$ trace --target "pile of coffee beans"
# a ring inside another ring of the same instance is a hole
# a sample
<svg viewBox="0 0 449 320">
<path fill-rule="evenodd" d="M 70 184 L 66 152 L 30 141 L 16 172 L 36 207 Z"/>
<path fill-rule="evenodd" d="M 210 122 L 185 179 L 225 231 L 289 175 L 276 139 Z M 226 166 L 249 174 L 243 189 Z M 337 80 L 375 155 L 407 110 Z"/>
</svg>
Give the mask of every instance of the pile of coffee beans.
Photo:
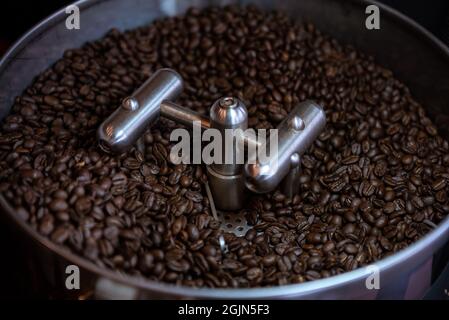
<svg viewBox="0 0 449 320">
<path fill-rule="evenodd" d="M 147 26 L 125 32 L 112 30 L 102 39 L 66 52 L 58 62 L 37 77 L 32 85 L 16 99 L 10 114 L 2 121 L 0 136 L 0 191 L 14 208 L 17 215 L 43 235 L 100 266 L 154 280 L 190 286 L 227 287 L 271 286 L 302 282 L 336 275 L 373 262 L 404 248 L 434 228 L 449 213 L 449 146 L 405 86 L 393 77 L 392 72 L 377 65 L 373 59 L 321 33 L 310 24 L 298 25 L 278 12 L 265 13 L 253 7 L 191 9 L 183 16 L 160 19 Z M 265 195 L 252 195 L 244 209 L 248 220 L 254 227 L 242 238 L 226 233 L 227 252 L 219 247 L 220 223 L 213 219 L 204 186 L 207 179 L 204 167 L 197 165 L 174 165 L 169 161 L 170 133 L 178 125 L 164 119 L 144 135 L 145 153 L 134 148 L 122 155 L 109 155 L 97 147 L 96 128 L 122 101 L 161 66 L 176 69 L 185 80 L 186 88 L 178 103 L 204 114 L 215 100 L 228 94 L 244 100 L 249 112 L 249 126 L 255 128 L 274 128 L 299 101 L 313 99 L 325 108 L 328 121 L 326 130 L 303 157 L 299 194 L 289 200 L 279 190 Z"/>
</svg>

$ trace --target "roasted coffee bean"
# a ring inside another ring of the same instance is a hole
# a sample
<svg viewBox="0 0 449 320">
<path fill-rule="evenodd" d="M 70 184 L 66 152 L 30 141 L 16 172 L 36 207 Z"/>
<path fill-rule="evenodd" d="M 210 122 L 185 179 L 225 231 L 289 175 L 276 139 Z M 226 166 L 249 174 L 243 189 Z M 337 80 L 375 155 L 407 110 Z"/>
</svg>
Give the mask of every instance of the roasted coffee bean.
<svg viewBox="0 0 449 320">
<path fill-rule="evenodd" d="M 18 216 L 21 220 L 26 221 L 29 219 L 29 213 L 25 208 L 21 207 L 17 208 L 16 207 L 16 212 Z"/>
<path fill-rule="evenodd" d="M 331 241 L 327 241 L 323 246 L 323 251 L 326 252 L 330 252 L 335 249 L 335 244 Z"/>
<path fill-rule="evenodd" d="M 142 270 L 144 272 L 150 272 L 151 270 L 154 266 L 154 256 L 150 253 L 147 252 L 142 255 L 141 256 L 139 259 L 139 264 L 140 270 Z"/>
<path fill-rule="evenodd" d="M 53 212 L 64 211 L 68 209 L 68 205 L 67 202 L 62 199 L 58 198 L 50 202 L 49 206 L 50 210 L 55 211 Z"/>
<path fill-rule="evenodd" d="M 125 168 L 133 170 L 141 168 L 140 167 L 140 161 L 134 158 L 128 158 L 124 160 L 123 165 Z"/>
<path fill-rule="evenodd" d="M 196 226 L 192 224 L 188 224 L 186 228 L 188 234 L 191 241 L 195 241 L 198 240 L 199 236 L 199 232 Z"/>
<path fill-rule="evenodd" d="M 264 257 L 263 256 L 262 262 L 265 267 L 269 267 L 275 264 L 276 262 L 276 255 L 272 254 L 271 254 Z"/>
<path fill-rule="evenodd" d="M 252 282 L 255 281 L 259 281 L 262 279 L 263 275 L 263 273 L 261 269 L 256 267 L 252 268 L 247 270 L 249 271 L 246 272 L 246 276 L 248 280 Z"/>
<path fill-rule="evenodd" d="M 68 238 L 70 234 L 68 229 L 66 227 L 62 226 L 60 227 L 58 227 L 51 235 L 51 240 L 59 244 L 61 244 L 65 242 Z"/>
<path fill-rule="evenodd" d="M 175 185 L 178 184 L 180 179 L 181 175 L 179 172 L 175 171 L 169 176 L 168 181 L 171 185 Z"/>
<path fill-rule="evenodd" d="M 434 191 L 437 191 L 443 189 L 446 185 L 446 180 L 442 178 L 440 178 L 436 180 L 432 183 L 432 187 Z"/>
<path fill-rule="evenodd" d="M 192 191 L 189 191 L 185 193 L 185 197 L 194 202 L 201 202 L 203 199 L 203 195 L 201 193 Z"/>
<path fill-rule="evenodd" d="M 187 176 L 184 176 L 184 175 L 180 178 L 180 182 L 181 186 L 186 188 L 190 186 L 192 182 L 192 181 L 191 177 Z"/>
<path fill-rule="evenodd" d="M 46 214 L 41 218 L 39 226 L 39 231 L 44 235 L 49 235 L 54 229 L 54 216 L 50 215 L 51 214 Z"/>
<path fill-rule="evenodd" d="M 75 211 L 79 214 L 86 214 L 90 212 L 92 207 L 92 200 L 87 197 L 80 197 L 75 203 Z"/>
<path fill-rule="evenodd" d="M 176 235 L 181 231 L 183 227 L 183 223 L 182 218 L 177 218 L 174 222 L 171 227 L 172 233 L 174 235 Z"/>
<path fill-rule="evenodd" d="M 347 254 L 351 254 L 352 255 L 358 252 L 358 251 L 357 247 L 353 244 L 347 244 L 344 248 L 344 249 Z"/>
</svg>

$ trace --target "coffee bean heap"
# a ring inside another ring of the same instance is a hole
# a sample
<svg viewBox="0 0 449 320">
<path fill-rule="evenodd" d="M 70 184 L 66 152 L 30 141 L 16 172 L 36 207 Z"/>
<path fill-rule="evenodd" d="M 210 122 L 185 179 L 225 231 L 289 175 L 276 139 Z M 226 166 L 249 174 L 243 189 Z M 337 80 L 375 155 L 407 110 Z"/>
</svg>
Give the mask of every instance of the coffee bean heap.
<svg viewBox="0 0 449 320">
<path fill-rule="evenodd" d="M 112 30 L 104 38 L 65 53 L 62 59 L 40 75 L 26 91 L 16 99 L 11 112 L 3 121 L 0 136 L 0 189 L 19 217 L 56 243 L 65 246 L 100 266 L 156 280 L 190 286 L 227 287 L 269 286 L 303 282 L 339 274 L 373 262 L 406 247 L 434 228 L 449 211 L 449 158 L 448 145 L 405 86 L 393 77 L 392 72 L 375 64 L 373 59 L 321 33 L 310 24 L 299 25 L 277 12 L 264 13 L 253 7 L 232 7 L 191 9 L 183 16 L 161 19 L 148 26 L 125 32 Z M 162 67 L 174 68 L 184 77 L 186 88 L 178 103 L 204 114 L 215 100 L 228 94 L 244 100 L 249 112 L 249 126 L 255 128 L 274 128 L 301 100 L 312 99 L 324 106 L 328 121 L 326 130 L 302 158 L 302 172 L 298 195 L 289 200 L 279 191 L 260 196 L 252 195 L 245 209 L 247 219 L 255 227 L 241 238 L 225 233 L 228 251 L 223 253 L 219 248 L 220 223 L 212 218 L 204 186 L 207 177 L 203 166 L 170 164 L 170 132 L 178 125 L 164 119 L 144 135 L 145 153 L 134 149 L 122 155 L 110 155 L 98 149 L 95 133 L 101 122 L 134 90 L 156 70 Z"/>
</svg>

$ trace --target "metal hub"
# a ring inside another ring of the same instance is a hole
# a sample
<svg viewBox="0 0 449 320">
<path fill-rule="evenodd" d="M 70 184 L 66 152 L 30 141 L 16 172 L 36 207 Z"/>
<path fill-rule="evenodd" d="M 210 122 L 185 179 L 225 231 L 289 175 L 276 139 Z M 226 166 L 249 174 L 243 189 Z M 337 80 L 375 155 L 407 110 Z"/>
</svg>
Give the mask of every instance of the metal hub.
<svg viewBox="0 0 449 320">
<path fill-rule="evenodd" d="M 230 95 L 219 99 L 211 106 L 208 119 L 191 110 L 177 105 L 172 101 L 179 97 L 183 90 L 183 79 L 176 71 L 169 69 L 160 69 L 130 96 L 124 99 L 121 106 L 102 123 L 98 129 L 97 133 L 100 146 L 104 151 L 122 153 L 135 144 L 144 152 L 144 144 L 139 140 L 150 125 L 162 116 L 181 124 L 194 127 L 194 123 L 200 121 L 202 129 L 215 129 L 225 138 L 230 129 L 238 133 L 244 142 L 240 145 L 238 137 L 234 137 L 220 146 L 223 159 L 207 165 L 207 177 L 206 190 L 210 201 L 213 217 L 220 222 L 220 230 L 242 237 L 252 228 L 248 223 L 243 210 L 247 190 L 258 193 L 272 192 L 281 182 L 283 193 L 291 197 L 296 193 L 300 170 L 300 157 L 319 135 L 326 123 L 325 114 L 321 106 L 309 101 L 296 105 L 276 129 L 276 134 L 270 135 L 270 140 L 259 144 L 259 140 L 244 133 L 248 126 L 248 112 L 242 101 Z M 247 146 L 257 146 L 257 150 L 261 149 L 270 150 L 270 156 L 257 158 L 257 152 Z M 239 159 L 251 159 L 256 156 L 255 161 L 240 163 Z"/>
<path fill-rule="evenodd" d="M 218 218 L 221 222 L 220 229 L 226 232 L 235 234 L 238 237 L 242 237 L 246 235 L 246 233 L 253 227 L 248 224 L 244 211 L 236 212 L 230 212 L 218 211 Z"/>
</svg>

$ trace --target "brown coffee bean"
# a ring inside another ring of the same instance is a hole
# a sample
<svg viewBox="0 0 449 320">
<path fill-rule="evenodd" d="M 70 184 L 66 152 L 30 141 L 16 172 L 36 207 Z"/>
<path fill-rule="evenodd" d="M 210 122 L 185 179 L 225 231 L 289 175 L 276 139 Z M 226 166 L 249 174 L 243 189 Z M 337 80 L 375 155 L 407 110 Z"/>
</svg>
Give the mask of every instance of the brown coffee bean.
<svg viewBox="0 0 449 320">
<path fill-rule="evenodd" d="M 175 185 L 178 184 L 180 179 L 181 175 L 179 172 L 175 171 L 169 176 L 168 181 L 171 185 Z"/>
<path fill-rule="evenodd" d="M 44 235 L 48 235 L 53 231 L 54 227 L 54 218 L 52 215 L 48 214 L 47 214 L 43 216 L 40 222 L 39 229 L 40 232 Z"/>
<path fill-rule="evenodd" d="M 80 214 L 86 214 L 90 212 L 92 208 L 92 202 L 90 198 L 86 197 L 80 197 L 75 203 L 75 211 Z"/>
<path fill-rule="evenodd" d="M 55 212 L 68 210 L 68 206 L 67 202 L 62 199 L 58 198 L 54 200 L 49 204 L 50 211 L 51 210 Z"/>
<path fill-rule="evenodd" d="M 323 246 L 323 251 L 326 252 L 330 252 L 335 249 L 335 244 L 331 241 L 327 241 Z"/>
<path fill-rule="evenodd" d="M 189 187 L 191 185 L 192 181 L 192 179 L 188 176 L 183 176 L 185 175 L 181 176 L 180 181 L 181 186 L 185 187 Z"/>
<path fill-rule="evenodd" d="M 28 220 L 30 215 L 28 211 L 24 208 L 22 207 L 18 207 L 20 208 L 16 208 L 16 213 L 21 220 L 26 221 Z"/>
<path fill-rule="evenodd" d="M 318 233 L 309 233 L 306 238 L 308 242 L 315 244 L 320 243 L 321 243 L 321 235 Z"/>
<path fill-rule="evenodd" d="M 49 105 L 54 107 L 59 105 L 59 99 L 57 97 L 53 96 L 44 96 L 44 103 L 45 103 Z"/>
<path fill-rule="evenodd" d="M 199 232 L 196 226 L 192 224 L 188 224 L 186 228 L 188 234 L 191 241 L 195 241 L 199 239 Z"/>
<path fill-rule="evenodd" d="M 207 256 L 214 257 L 217 253 L 217 249 L 215 247 L 210 245 L 207 245 L 202 248 L 202 252 Z"/>
<path fill-rule="evenodd" d="M 154 258 L 152 254 L 147 252 L 140 257 L 139 261 L 140 269 L 145 272 L 148 272 L 153 268 L 154 264 Z"/>
<path fill-rule="evenodd" d="M 246 272 L 246 276 L 249 281 L 256 281 L 261 279 L 263 275 L 263 273 L 261 269 L 256 267 L 255 268 L 251 268 Z"/>
<path fill-rule="evenodd" d="M 358 251 L 357 247 L 353 244 L 347 244 L 344 248 L 345 252 L 348 254 L 354 255 L 354 254 L 358 252 Z"/>
<path fill-rule="evenodd" d="M 446 180 L 442 178 L 440 178 L 436 180 L 432 183 L 432 186 L 433 190 L 437 191 L 443 189 L 446 185 Z"/>
<path fill-rule="evenodd" d="M 265 267 L 269 267 L 275 264 L 277 260 L 276 257 L 276 255 L 272 254 L 263 257 L 262 262 Z"/>
<path fill-rule="evenodd" d="M 68 229 L 65 227 L 58 227 L 51 235 L 51 240 L 59 244 L 61 244 L 65 242 L 68 238 L 70 234 Z"/>
</svg>

